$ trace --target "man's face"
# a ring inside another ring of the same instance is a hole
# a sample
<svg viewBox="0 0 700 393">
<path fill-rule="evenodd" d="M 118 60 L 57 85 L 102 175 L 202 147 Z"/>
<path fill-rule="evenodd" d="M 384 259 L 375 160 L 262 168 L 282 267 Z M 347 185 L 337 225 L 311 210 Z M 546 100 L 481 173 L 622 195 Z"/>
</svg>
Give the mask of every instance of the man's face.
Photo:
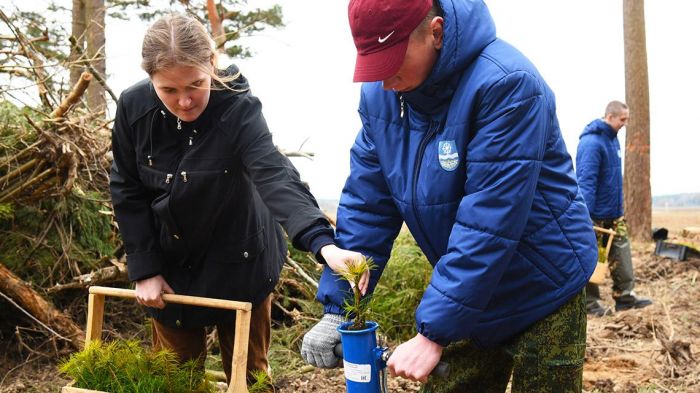
<svg viewBox="0 0 700 393">
<path fill-rule="evenodd" d="M 618 131 L 627 124 L 629 117 L 629 110 L 625 109 L 620 114 L 616 115 L 610 114 L 606 116 L 606 121 L 616 132 Z"/>
<path fill-rule="evenodd" d="M 191 122 L 197 119 L 204 111 L 208 103 L 210 95 L 211 75 L 196 67 L 178 65 L 154 73 L 151 77 L 157 95 L 171 113 L 180 119 L 187 122 Z"/>
<path fill-rule="evenodd" d="M 386 90 L 393 90 L 399 92 L 408 92 L 418 87 L 428 78 L 437 59 L 442 45 L 442 24 L 443 22 L 441 17 L 435 17 L 431 23 L 431 31 L 415 31 L 411 35 L 404 60 L 398 72 L 390 78 L 383 80 L 383 88 Z M 439 29 L 437 35 L 434 29 Z"/>
</svg>

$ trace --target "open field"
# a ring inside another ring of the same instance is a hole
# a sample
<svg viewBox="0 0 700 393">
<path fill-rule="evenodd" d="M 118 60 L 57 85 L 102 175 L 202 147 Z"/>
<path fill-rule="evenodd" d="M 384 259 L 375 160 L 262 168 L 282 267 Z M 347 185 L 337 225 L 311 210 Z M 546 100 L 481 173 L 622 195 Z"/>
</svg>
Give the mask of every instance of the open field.
<svg viewBox="0 0 700 393">
<path fill-rule="evenodd" d="M 684 228 L 691 227 L 695 227 L 700 228 L 700 208 L 671 208 L 667 209 L 654 209 L 652 212 L 652 227 L 666 227 L 670 232 L 679 234 Z"/>
</svg>

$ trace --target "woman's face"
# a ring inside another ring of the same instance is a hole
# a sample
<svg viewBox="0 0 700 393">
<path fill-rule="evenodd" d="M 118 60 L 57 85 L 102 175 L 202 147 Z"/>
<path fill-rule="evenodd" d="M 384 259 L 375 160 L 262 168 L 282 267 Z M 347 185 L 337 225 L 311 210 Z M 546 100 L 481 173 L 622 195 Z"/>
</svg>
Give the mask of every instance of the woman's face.
<svg viewBox="0 0 700 393">
<path fill-rule="evenodd" d="M 151 76 L 151 80 L 158 96 L 169 111 L 180 119 L 187 122 L 191 122 L 197 119 L 204 111 L 208 103 L 210 95 L 211 80 L 211 76 L 197 67 L 180 65 L 177 65 L 172 67 L 158 71 Z"/>
</svg>

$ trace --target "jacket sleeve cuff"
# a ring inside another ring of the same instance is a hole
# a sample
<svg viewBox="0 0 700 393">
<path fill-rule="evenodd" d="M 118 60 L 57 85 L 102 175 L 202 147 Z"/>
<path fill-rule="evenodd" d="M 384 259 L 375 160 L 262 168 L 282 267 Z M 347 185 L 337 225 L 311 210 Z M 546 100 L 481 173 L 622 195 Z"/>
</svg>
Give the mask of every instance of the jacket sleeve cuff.
<svg viewBox="0 0 700 393">
<path fill-rule="evenodd" d="M 348 317 L 347 313 L 341 306 L 331 303 L 329 304 L 324 305 L 324 314 L 335 314 L 343 316 L 348 319 Z"/>
<path fill-rule="evenodd" d="M 321 254 L 321 250 L 324 246 L 334 244 L 334 240 L 333 237 L 326 233 L 321 233 L 312 240 L 309 248 L 311 252 L 316 258 L 319 263 L 326 264 L 325 260 Z"/>
<path fill-rule="evenodd" d="M 131 282 L 142 280 L 148 278 L 161 274 L 163 265 L 162 258 L 159 252 L 139 252 L 141 253 L 127 254 L 127 261 L 128 277 Z"/>
<path fill-rule="evenodd" d="M 453 342 L 459 341 L 470 337 L 474 328 L 474 323 L 478 318 L 478 310 L 463 305 L 450 298 L 431 284 L 426 288 L 420 304 L 416 310 L 416 328 L 417 332 L 434 342 L 444 347 Z M 453 326 L 460 326 L 456 331 Z"/>
<path fill-rule="evenodd" d="M 333 243 L 332 239 L 334 235 L 334 230 L 325 220 L 319 220 L 300 232 L 292 241 L 294 247 L 302 251 L 309 251 L 316 255 L 322 246 Z M 322 242 L 319 238 L 323 237 L 330 238 L 330 243 L 321 244 Z"/>
</svg>

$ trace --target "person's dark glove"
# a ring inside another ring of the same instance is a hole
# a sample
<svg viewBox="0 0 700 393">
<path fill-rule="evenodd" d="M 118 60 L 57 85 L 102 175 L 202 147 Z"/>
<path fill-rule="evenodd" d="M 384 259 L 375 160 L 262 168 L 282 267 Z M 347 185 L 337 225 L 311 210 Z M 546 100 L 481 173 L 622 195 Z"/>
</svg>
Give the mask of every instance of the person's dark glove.
<svg viewBox="0 0 700 393">
<path fill-rule="evenodd" d="M 340 359 L 334 353 L 334 347 L 341 342 L 340 334 L 337 330 L 338 326 L 348 320 L 344 317 L 337 314 L 325 314 L 319 322 L 310 330 L 304 336 L 301 351 L 302 358 L 309 364 L 321 368 L 333 368 L 337 366 Z"/>
</svg>

